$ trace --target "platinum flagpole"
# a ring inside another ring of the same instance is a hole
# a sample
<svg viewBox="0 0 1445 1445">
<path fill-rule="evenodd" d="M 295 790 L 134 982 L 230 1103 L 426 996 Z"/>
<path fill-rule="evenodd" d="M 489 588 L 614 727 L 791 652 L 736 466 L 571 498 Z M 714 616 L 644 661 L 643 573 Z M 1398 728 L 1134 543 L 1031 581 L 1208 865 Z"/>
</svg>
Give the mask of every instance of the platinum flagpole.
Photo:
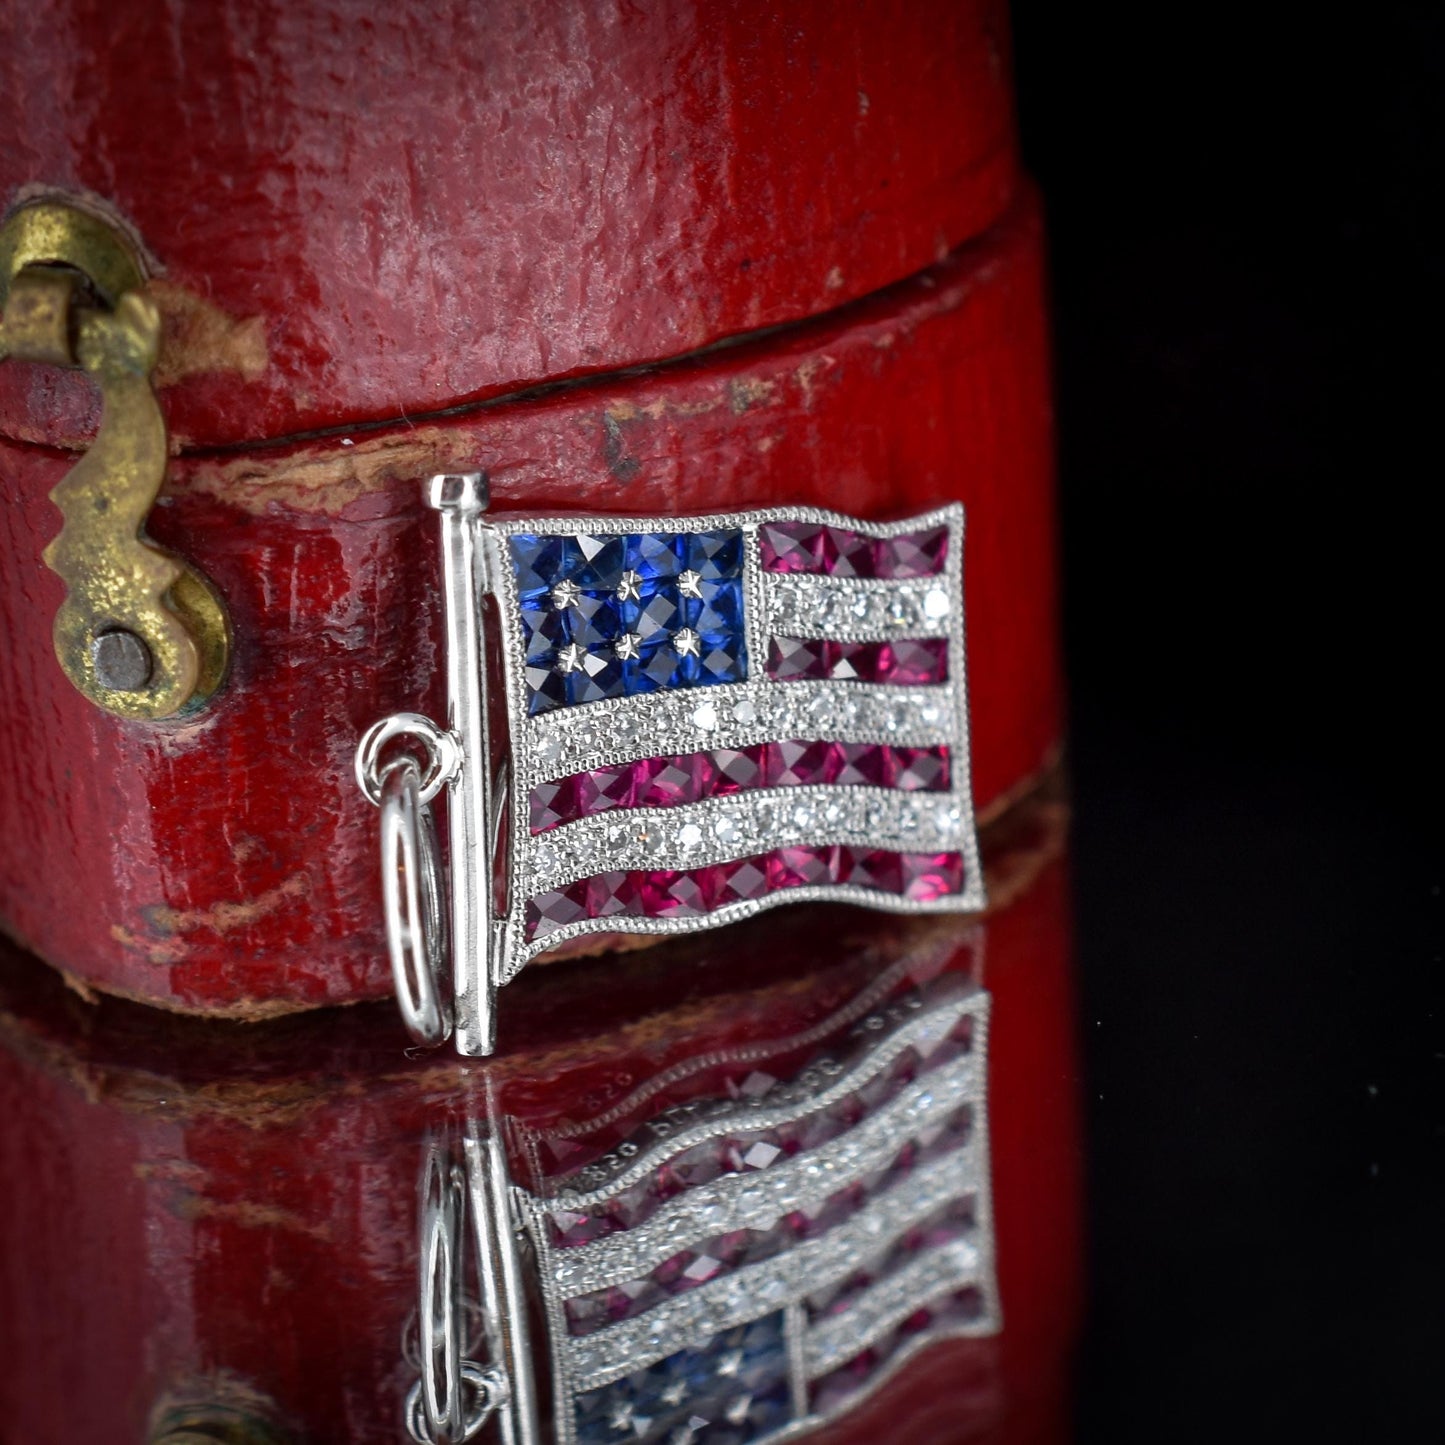
<svg viewBox="0 0 1445 1445">
<path fill-rule="evenodd" d="M 485 473 L 435 475 L 430 481 L 429 504 L 440 513 L 447 638 L 448 727 L 461 748 L 461 765 L 450 787 L 448 808 L 451 942 L 456 1050 L 463 1056 L 491 1055 L 495 1047 L 495 978 L 491 953 L 491 859 L 489 855 L 490 763 L 481 609 L 486 587 L 486 561 L 478 533 L 478 519 L 490 503 Z"/>
</svg>

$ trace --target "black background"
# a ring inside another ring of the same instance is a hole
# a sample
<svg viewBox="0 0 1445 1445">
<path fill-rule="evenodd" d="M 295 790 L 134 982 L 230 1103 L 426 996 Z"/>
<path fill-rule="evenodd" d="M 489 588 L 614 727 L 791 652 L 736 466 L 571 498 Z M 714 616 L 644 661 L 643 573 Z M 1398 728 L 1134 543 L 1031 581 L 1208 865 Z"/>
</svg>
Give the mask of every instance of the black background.
<svg viewBox="0 0 1445 1445">
<path fill-rule="evenodd" d="M 1086 1052 L 1091 1294 L 1079 1389 L 1084 1441 L 1445 1440 L 1439 1168 L 1442 1135 L 1431 1086 L 1445 1064 L 1437 979 L 1441 965 L 1439 496 L 1444 484 L 1438 295 L 1443 239 L 1428 213 L 1445 198 L 1441 7 L 1324 7 L 1017 4 L 1013 21 L 1025 155 L 1048 203 L 1052 253 L 1076 804 L 1076 883 Z"/>
</svg>

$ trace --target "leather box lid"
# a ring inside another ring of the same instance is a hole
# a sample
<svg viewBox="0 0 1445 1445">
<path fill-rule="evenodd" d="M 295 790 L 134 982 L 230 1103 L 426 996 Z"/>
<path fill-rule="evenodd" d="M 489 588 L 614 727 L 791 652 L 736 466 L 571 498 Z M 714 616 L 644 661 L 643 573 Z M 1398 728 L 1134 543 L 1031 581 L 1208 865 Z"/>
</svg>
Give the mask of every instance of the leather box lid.
<svg viewBox="0 0 1445 1445">
<path fill-rule="evenodd" d="M 820 313 L 917 272 L 992 223 L 1007 206 L 1016 180 L 1005 5 L 999 0 L 896 5 L 879 0 L 736 4 L 434 0 L 220 0 L 198 8 L 175 0 L 57 0 L 44 7 L 0 6 L 0 201 L 22 199 L 37 186 L 93 196 L 133 224 L 158 263 L 153 288 L 167 319 L 162 378 L 173 439 L 180 448 L 222 446 L 423 413 L 544 383 L 683 354 L 726 337 Z M 37 367 L 0 367 L 0 436 L 74 446 L 94 427 L 94 396 L 81 379 Z"/>
</svg>

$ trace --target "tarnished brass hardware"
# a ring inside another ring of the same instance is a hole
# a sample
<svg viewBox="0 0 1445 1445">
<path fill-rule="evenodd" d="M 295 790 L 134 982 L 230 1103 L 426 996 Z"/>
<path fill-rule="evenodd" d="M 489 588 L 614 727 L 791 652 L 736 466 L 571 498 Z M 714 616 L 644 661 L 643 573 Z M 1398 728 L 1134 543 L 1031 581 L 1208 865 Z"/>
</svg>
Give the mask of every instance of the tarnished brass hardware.
<svg viewBox="0 0 1445 1445">
<path fill-rule="evenodd" d="M 0 229 L 0 356 L 80 368 L 92 378 L 101 392 L 102 416 L 95 442 L 50 494 L 64 517 L 61 531 L 43 554 L 68 591 L 54 624 L 55 653 L 71 682 L 96 705 L 126 718 L 159 719 L 197 710 L 215 693 L 224 678 L 231 645 L 225 607 L 207 579 L 142 536 L 145 523 L 165 477 L 168 455 L 164 420 L 151 381 L 159 352 L 160 318 L 154 303 L 138 291 L 145 277 L 138 255 L 120 232 L 87 212 L 51 202 L 21 208 Z"/>
<path fill-rule="evenodd" d="M 272 1423 L 249 1410 L 220 1402 L 174 1407 L 164 1412 L 153 1424 L 149 1437 L 149 1445 L 290 1445 L 291 1438 Z"/>
</svg>

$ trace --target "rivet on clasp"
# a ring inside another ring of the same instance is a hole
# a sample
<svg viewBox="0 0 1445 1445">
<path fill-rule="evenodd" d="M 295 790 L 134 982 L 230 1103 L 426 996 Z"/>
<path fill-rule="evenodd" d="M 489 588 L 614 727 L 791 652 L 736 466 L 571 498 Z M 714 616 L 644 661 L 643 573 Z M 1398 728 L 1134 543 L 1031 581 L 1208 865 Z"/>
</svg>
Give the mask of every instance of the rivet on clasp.
<svg viewBox="0 0 1445 1445">
<path fill-rule="evenodd" d="M 57 660 L 76 688 L 98 706 L 125 718 L 160 719 L 198 710 L 224 680 L 230 649 L 230 627 L 222 601 L 205 577 L 143 537 L 145 523 L 165 478 L 168 454 L 166 428 L 151 380 L 159 353 L 160 317 L 154 302 L 140 292 L 146 276 L 137 250 L 120 228 L 62 201 L 42 201 L 14 210 L 0 231 L 0 357 L 82 369 L 97 383 L 102 399 L 102 421 L 91 448 L 50 493 L 64 518 L 60 533 L 45 550 L 44 561 L 66 584 L 67 596 L 54 621 Z"/>
</svg>

